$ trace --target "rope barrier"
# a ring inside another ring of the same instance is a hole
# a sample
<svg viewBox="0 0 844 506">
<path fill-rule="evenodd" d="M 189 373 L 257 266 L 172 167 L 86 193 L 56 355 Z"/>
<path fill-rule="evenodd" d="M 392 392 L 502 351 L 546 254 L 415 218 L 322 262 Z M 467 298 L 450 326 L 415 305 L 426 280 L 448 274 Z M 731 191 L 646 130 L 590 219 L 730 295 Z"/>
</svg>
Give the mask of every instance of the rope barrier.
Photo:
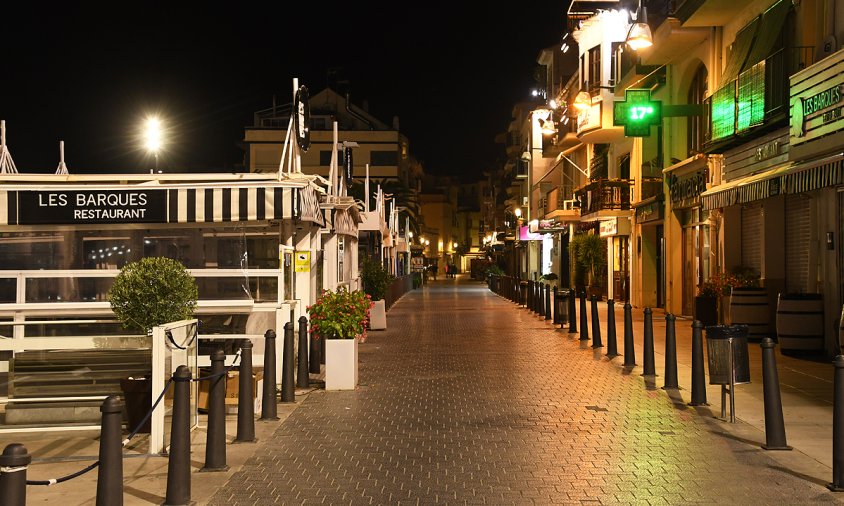
<svg viewBox="0 0 844 506">
<path fill-rule="evenodd" d="M 171 344 L 178 349 L 183 350 L 187 350 L 193 343 L 197 339 L 199 332 L 199 328 L 201 321 L 197 320 L 197 323 L 193 327 L 194 331 L 188 342 L 186 342 L 183 346 L 176 343 L 171 331 L 169 330 L 165 330 L 165 335 Z"/>
<path fill-rule="evenodd" d="M 25 485 L 38 486 L 50 486 L 70 480 L 82 475 L 94 469 L 100 465 L 100 461 L 98 460 L 84 469 L 60 478 L 47 480 L 27 480 Z"/>
<path fill-rule="evenodd" d="M 175 381 L 204 381 L 220 377 L 228 373 L 237 363 L 241 357 L 241 352 L 239 349 L 233 361 L 223 372 L 199 378 L 181 379 L 177 379 L 171 375 L 167 383 L 151 408 L 137 426 L 121 443 L 124 448 L 130 441 L 135 436 L 150 417 L 164 397 L 171 384 Z M 79 471 L 59 478 L 44 480 L 27 480 L 25 485 L 34 486 L 49 486 L 65 482 L 85 474 L 96 468 L 101 464 L 99 460 Z M 29 466 L 22 466 L 18 467 L 0 467 L 0 473 L 9 473 L 26 471 Z M 168 338 L 172 340 L 172 336 L 168 334 Z M 198 334 L 198 329 L 194 337 Z"/>
</svg>

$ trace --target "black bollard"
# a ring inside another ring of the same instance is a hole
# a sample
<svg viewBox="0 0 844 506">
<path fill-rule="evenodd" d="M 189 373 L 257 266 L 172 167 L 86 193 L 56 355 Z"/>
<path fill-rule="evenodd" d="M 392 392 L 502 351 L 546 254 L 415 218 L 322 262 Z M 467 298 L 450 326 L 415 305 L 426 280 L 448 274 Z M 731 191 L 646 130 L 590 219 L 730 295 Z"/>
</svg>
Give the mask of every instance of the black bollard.
<svg viewBox="0 0 844 506">
<path fill-rule="evenodd" d="M 552 320 L 551 297 L 551 285 L 546 283 L 545 288 L 545 307 L 544 314 L 545 320 Z"/>
<path fill-rule="evenodd" d="M 675 325 L 676 317 L 670 313 L 665 316 L 666 324 L 665 349 L 665 355 L 664 384 L 663 389 L 679 389 L 678 381 L 677 360 L 676 340 Z"/>
<path fill-rule="evenodd" d="M 833 361 L 835 369 L 834 376 L 833 430 L 832 466 L 833 476 L 832 482 L 828 484 L 828 488 L 833 491 L 840 492 L 844 491 L 844 355 L 837 355 Z"/>
<path fill-rule="evenodd" d="M 101 431 L 99 447 L 99 459 L 96 502 L 96 506 L 123 506 L 123 464 L 122 441 L 122 413 L 124 406 L 118 396 L 109 396 L 103 402 L 100 409 L 102 414 L 101 421 Z"/>
<path fill-rule="evenodd" d="M 299 317 L 298 337 L 298 355 L 297 378 L 297 387 L 305 389 L 310 386 L 309 371 L 308 348 L 308 319 L 304 316 Z"/>
<path fill-rule="evenodd" d="M 325 365 L 326 361 L 326 341 L 327 340 L 318 335 L 319 353 L 319 361 L 321 365 Z"/>
<path fill-rule="evenodd" d="M 780 390 L 775 354 L 775 344 L 771 338 L 764 338 L 760 345 L 762 349 L 763 389 L 766 442 L 762 447 L 767 450 L 792 450 L 787 444 L 784 423 Z M 734 395 L 731 389 L 730 396 Z"/>
<path fill-rule="evenodd" d="M 294 369 L 293 357 L 294 353 L 293 326 L 293 322 L 287 322 L 284 326 L 284 337 L 282 363 L 281 396 L 281 403 L 287 403 L 295 402 Z"/>
<path fill-rule="evenodd" d="M 559 297 L 559 289 L 555 286 L 553 290 L 553 296 L 552 294 L 553 302 L 553 323 L 555 326 L 559 323 L 562 327 L 562 319 L 561 312 L 559 309 L 561 303 Z"/>
<path fill-rule="evenodd" d="M 585 291 L 581 293 L 580 302 L 580 327 L 581 331 L 579 340 L 584 341 L 588 341 L 589 339 L 588 322 L 586 300 L 586 293 Z"/>
<path fill-rule="evenodd" d="M 320 365 L 320 343 L 318 338 L 318 334 L 312 331 L 310 338 L 309 368 L 309 372 L 313 374 L 318 374 L 321 372 Z"/>
<path fill-rule="evenodd" d="M 529 311 L 533 311 L 533 283 L 532 279 L 527 281 L 526 300 L 526 307 Z"/>
<path fill-rule="evenodd" d="M 274 330 L 269 329 L 265 333 L 264 368 L 264 387 L 262 393 L 262 415 L 259 420 L 266 421 L 272 421 L 279 420 L 277 415 L 276 386 L 277 382 L 276 373 L 276 352 L 277 336 Z"/>
<path fill-rule="evenodd" d="M 546 312 L 545 296 L 546 292 L 547 285 L 540 282 L 538 285 L 538 315 L 544 319 Z"/>
<path fill-rule="evenodd" d="M 237 431 L 234 442 L 239 443 L 252 442 L 256 441 L 255 434 L 254 403 L 253 383 L 252 374 L 252 351 L 253 345 L 251 341 L 246 339 L 241 346 L 241 357 L 239 369 L 238 396 Z"/>
<path fill-rule="evenodd" d="M 593 334 L 592 338 L 593 342 L 592 347 L 597 348 L 603 347 L 600 325 L 598 310 L 597 296 L 593 295 L 591 298 L 592 334 Z"/>
<path fill-rule="evenodd" d="M 173 375 L 174 381 L 173 406 L 172 411 L 166 494 L 164 505 L 171 506 L 187 505 L 191 503 L 190 448 L 190 390 L 191 370 L 186 366 L 181 364 Z"/>
<path fill-rule="evenodd" d="M 607 302 L 608 309 L 607 322 L 607 350 L 606 357 L 613 358 L 618 356 L 617 347 L 617 341 L 613 299 L 608 299 Z"/>
<path fill-rule="evenodd" d="M 650 308 L 644 308 L 644 328 L 643 359 L 644 363 L 642 376 L 655 376 L 655 366 L 654 343 L 653 335 L 652 312 Z"/>
<path fill-rule="evenodd" d="M 692 385 L 692 389 L 690 406 L 708 406 L 706 394 L 702 330 L 704 324 L 696 319 L 692 324 L 692 376 L 691 381 Z"/>
<path fill-rule="evenodd" d="M 632 307 L 630 303 L 625 303 L 624 306 L 624 367 L 636 367 L 635 356 L 635 351 L 633 330 L 632 317 Z"/>
<path fill-rule="evenodd" d="M 569 333 L 578 333 L 577 324 L 576 304 L 575 300 L 576 296 L 576 291 L 573 287 L 569 292 L 568 301 L 569 306 L 568 317 L 569 329 Z"/>
<path fill-rule="evenodd" d="M 226 385 L 225 354 L 220 348 L 210 353 L 211 367 L 210 376 L 220 375 L 209 380 L 208 393 L 208 408 L 205 461 L 204 466 L 200 471 L 205 472 L 227 471 L 229 468 L 226 463 L 225 390 Z"/>
<path fill-rule="evenodd" d="M 0 456 L 0 504 L 7 506 L 25 506 L 26 502 L 26 481 L 27 469 L 32 460 L 24 445 L 15 443 L 6 446 Z"/>
</svg>

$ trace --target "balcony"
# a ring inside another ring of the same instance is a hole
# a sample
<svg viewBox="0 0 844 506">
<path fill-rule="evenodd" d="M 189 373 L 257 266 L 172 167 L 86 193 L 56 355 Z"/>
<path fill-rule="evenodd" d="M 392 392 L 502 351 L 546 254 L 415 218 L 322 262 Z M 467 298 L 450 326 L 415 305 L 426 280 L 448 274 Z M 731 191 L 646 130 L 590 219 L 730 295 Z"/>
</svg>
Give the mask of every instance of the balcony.
<svg viewBox="0 0 844 506">
<path fill-rule="evenodd" d="M 738 78 L 729 82 L 705 100 L 704 152 L 709 153 L 720 153 L 745 142 L 748 135 L 757 135 L 762 132 L 784 125 L 788 121 L 789 107 L 789 76 L 812 64 L 814 47 L 792 47 L 780 49 L 767 58 L 739 74 Z"/>
<path fill-rule="evenodd" d="M 579 188 L 574 192 L 581 205 L 581 216 L 585 216 L 595 214 L 611 216 L 619 215 L 618 211 L 629 211 L 631 207 L 631 181 L 619 179 L 599 179 Z"/>
<path fill-rule="evenodd" d="M 555 188 L 546 194 L 544 201 L 543 215 L 545 219 L 556 219 L 559 221 L 566 222 L 570 221 L 575 222 L 580 220 L 580 211 L 571 186 L 564 186 Z"/>
</svg>

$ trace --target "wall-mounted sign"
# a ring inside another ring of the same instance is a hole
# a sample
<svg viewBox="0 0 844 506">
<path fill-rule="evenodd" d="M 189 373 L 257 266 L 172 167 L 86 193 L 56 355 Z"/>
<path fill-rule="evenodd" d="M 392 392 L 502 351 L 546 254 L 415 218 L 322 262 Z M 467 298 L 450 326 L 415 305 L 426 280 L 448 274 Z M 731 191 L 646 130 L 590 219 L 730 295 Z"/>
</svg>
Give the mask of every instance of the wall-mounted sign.
<svg viewBox="0 0 844 506">
<path fill-rule="evenodd" d="M 519 240 L 524 241 L 541 241 L 543 238 L 543 234 L 538 233 L 530 232 L 529 227 L 525 226 L 521 226 L 519 229 Z"/>
<path fill-rule="evenodd" d="M 296 251 L 295 253 L 294 268 L 295 272 L 310 272 L 310 265 L 311 255 L 310 251 Z"/>
<path fill-rule="evenodd" d="M 605 237 L 623 235 L 630 235 L 631 227 L 629 218 L 612 218 L 612 219 L 600 221 L 599 230 L 599 237 Z"/>
<path fill-rule="evenodd" d="M 667 180 L 670 198 L 673 204 L 694 202 L 706 188 L 706 170 L 699 170 L 699 171 L 681 176 L 677 176 L 673 174 L 667 175 Z"/>
<path fill-rule="evenodd" d="M 301 85 L 296 93 L 294 104 L 296 109 L 293 112 L 294 128 L 298 145 L 303 151 L 307 151 L 310 146 L 310 122 L 309 93 L 307 87 Z"/>
<path fill-rule="evenodd" d="M 583 110 L 578 114 L 577 121 L 577 133 L 579 134 L 593 129 L 600 128 L 602 123 L 601 118 L 602 111 L 601 102 L 591 104 L 591 106 Z"/>
<path fill-rule="evenodd" d="M 660 125 L 662 120 L 662 106 L 661 101 L 652 100 L 650 89 L 626 89 L 624 101 L 614 101 L 613 120 L 613 126 L 624 126 L 626 137 L 645 137 L 650 136 L 650 126 L 655 125 Z"/>
<path fill-rule="evenodd" d="M 49 224 L 95 224 L 118 223 L 162 223 L 167 221 L 167 190 L 93 190 L 91 191 L 27 191 L 9 192 L 9 206 L 16 205 L 17 224 L 24 225 Z"/>
<path fill-rule="evenodd" d="M 827 58 L 790 77 L 790 151 L 789 155 L 792 160 L 798 160 L 838 149 L 844 136 L 844 54 L 840 51 Z"/>
</svg>

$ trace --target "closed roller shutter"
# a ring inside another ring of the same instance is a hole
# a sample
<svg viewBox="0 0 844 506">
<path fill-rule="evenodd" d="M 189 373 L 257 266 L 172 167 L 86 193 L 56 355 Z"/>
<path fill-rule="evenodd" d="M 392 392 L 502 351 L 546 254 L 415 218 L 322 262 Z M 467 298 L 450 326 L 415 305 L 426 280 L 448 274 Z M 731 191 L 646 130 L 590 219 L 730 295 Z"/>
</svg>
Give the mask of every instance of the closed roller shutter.
<svg viewBox="0 0 844 506">
<path fill-rule="evenodd" d="M 811 230 L 811 201 L 807 196 L 799 194 L 797 195 L 788 195 L 786 199 L 785 216 L 786 214 L 785 241 L 786 282 L 786 291 L 790 293 L 804 293 L 809 291 L 809 273 Z"/>
<path fill-rule="evenodd" d="M 741 252 L 742 266 L 753 269 L 756 273 L 762 273 L 763 219 L 762 208 L 759 204 L 752 206 L 746 206 L 742 208 L 741 220 Z"/>
</svg>

